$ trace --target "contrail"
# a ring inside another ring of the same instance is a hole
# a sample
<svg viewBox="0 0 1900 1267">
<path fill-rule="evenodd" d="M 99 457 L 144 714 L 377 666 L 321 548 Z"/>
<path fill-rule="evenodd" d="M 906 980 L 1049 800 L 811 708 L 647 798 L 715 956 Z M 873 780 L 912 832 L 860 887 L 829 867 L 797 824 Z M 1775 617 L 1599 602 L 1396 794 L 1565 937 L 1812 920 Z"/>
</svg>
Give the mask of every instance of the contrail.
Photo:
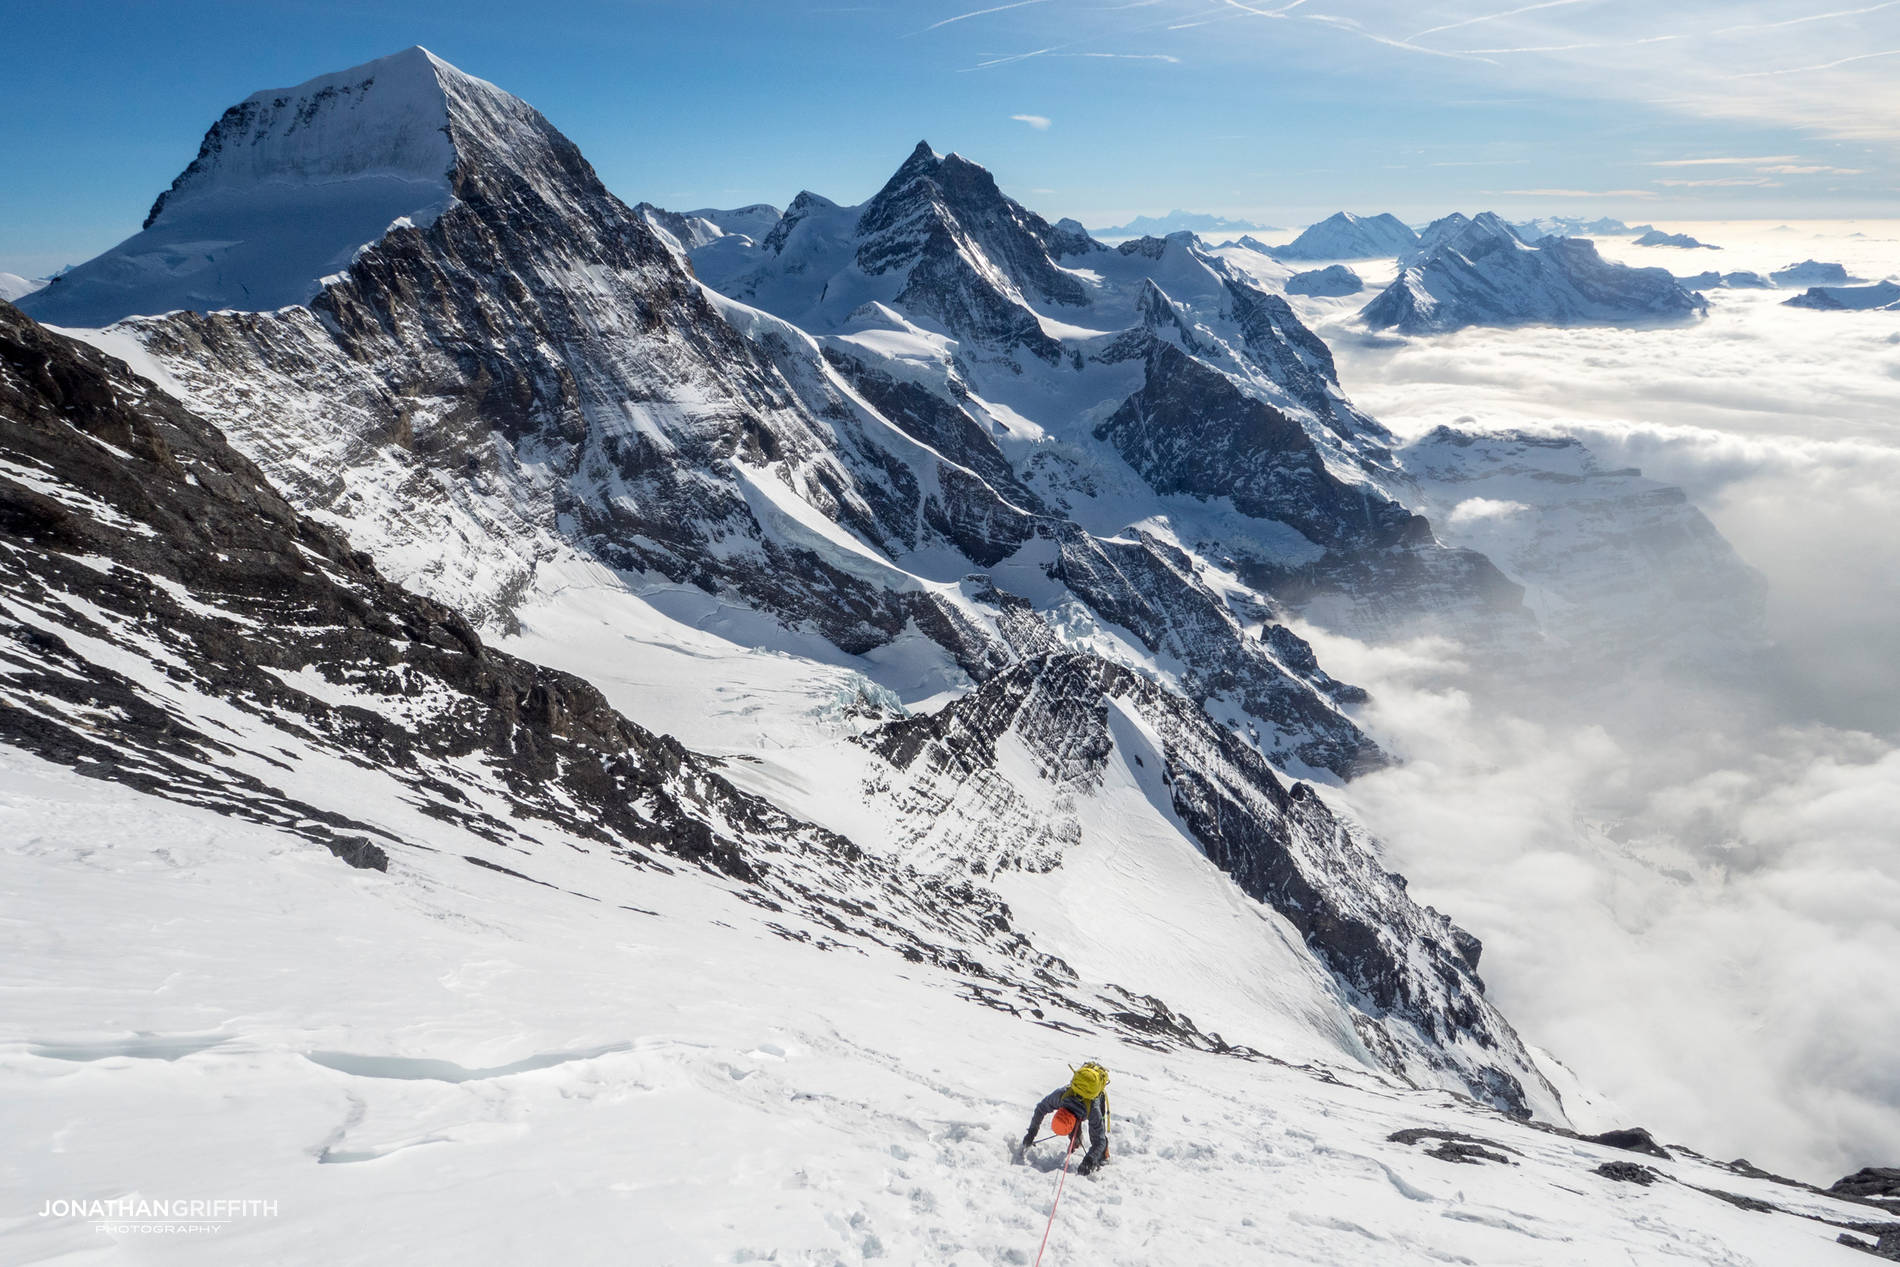
<svg viewBox="0 0 1900 1267">
<path fill-rule="evenodd" d="M 1896 48 L 1846 57 L 1820 64 L 1740 74 L 1728 77 L 1734 79 L 1776 76 L 1828 70 L 1843 65 L 1864 60 L 1900 55 L 1900 48 Z"/>
<path fill-rule="evenodd" d="M 1736 25 L 1714 31 L 1712 35 L 1723 35 L 1737 32 L 1772 29 L 1819 21 L 1871 13 L 1894 7 L 1900 0 L 1884 0 L 1867 7 L 1806 16 L 1777 22 Z"/>
<path fill-rule="evenodd" d="M 923 28 L 924 33 L 943 26 L 980 16 L 1046 2 L 1048 0 L 1014 0 L 1014 2 L 968 12 L 944 19 Z"/>
<path fill-rule="evenodd" d="M 1407 37 L 1407 43 L 1427 35 L 1530 12 L 1577 4 L 1587 0 L 1543 0 L 1543 2 L 1520 7 L 1511 10 L 1482 15 L 1426 29 Z"/>
</svg>

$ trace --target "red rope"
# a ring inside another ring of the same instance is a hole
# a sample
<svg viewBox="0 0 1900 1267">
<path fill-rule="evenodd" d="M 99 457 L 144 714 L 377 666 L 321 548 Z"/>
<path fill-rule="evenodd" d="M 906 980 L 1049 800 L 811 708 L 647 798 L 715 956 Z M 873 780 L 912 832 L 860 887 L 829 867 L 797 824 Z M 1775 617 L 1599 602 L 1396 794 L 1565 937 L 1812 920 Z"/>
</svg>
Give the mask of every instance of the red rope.
<svg viewBox="0 0 1900 1267">
<path fill-rule="evenodd" d="M 1066 1177 L 1067 1167 L 1075 1146 L 1075 1137 L 1071 1136 L 1068 1150 L 1065 1154 L 1062 1170 L 1045 1233 L 1034 1264 L 1039 1267 L 1053 1225 L 1053 1221 Z"/>
</svg>

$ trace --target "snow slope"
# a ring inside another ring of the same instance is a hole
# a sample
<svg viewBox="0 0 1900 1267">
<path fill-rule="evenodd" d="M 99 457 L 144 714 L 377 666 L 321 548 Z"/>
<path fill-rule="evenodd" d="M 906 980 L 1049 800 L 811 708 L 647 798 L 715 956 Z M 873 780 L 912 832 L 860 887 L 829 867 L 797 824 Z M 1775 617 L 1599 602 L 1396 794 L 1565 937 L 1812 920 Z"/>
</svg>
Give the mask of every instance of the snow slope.
<svg viewBox="0 0 1900 1267">
<path fill-rule="evenodd" d="M 0 300 L 14 302 L 42 288 L 47 282 L 43 279 L 29 279 L 13 273 L 0 272 Z"/>
<path fill-rule="evenodd" d="M 1344 1071 L 1102 1042 L 961 999 L 944 976 L 859 953 L 823 926 L 745 904 L 702 876 L 615 869 L 601 895 L 584 855 L 561 849 L 536 860 L 534 885 L 442 852 L 416 852 L 387 876 L 348 869 L 266 828 L 149 798 L 0 749 L 0 866 L 15 901 L 0 970 L 10 1001 L 0 1080 L 11 1150 L 0 1175 L 0 1257 L 11 1263 L 546 1262 L 667 1266 L 710 1262 L 1024 1264 L 1034 1257 L 1057 1183 L 1058 1155 L 1045 1143 L 1023 1168 L 1007 1164 L 1031 1103 L 1085 1056 L 1109 1065 L 1115 1124 L 1112 1162 L 1097 1178 L 1064 1183 L 1045 1264 L 1614 1264 L 1685 1261 L 1764 1267 L 1860 1262 L 1822 1219 L 1877 1222 L 1883 1213 L 1679 1155 L 1667 1161 L 1521 1127 L 1431 1092 L 1406 1091 Z M 217 1198 L 274 1202 L 211 1233 L 140 1233 L 140 1221 L 37 1216 L 47 1201 Z M 1474 1136 L 1507 1164 L 1440 1161 L 1435 1131 Z M 1652 1168 L 1661 1178 L 1643 1187 L 1594 1172 L 1612 1161 Z M 1743 1209 L 1712 1192 L 1773 1204 L 1788 1214 Z"/>
</svg>

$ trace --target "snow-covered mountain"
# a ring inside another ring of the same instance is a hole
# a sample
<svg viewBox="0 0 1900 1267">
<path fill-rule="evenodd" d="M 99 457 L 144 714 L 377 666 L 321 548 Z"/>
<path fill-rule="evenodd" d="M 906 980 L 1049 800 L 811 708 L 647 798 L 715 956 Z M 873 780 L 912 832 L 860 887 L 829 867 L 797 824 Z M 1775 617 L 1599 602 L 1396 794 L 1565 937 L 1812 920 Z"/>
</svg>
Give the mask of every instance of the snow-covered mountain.
<svg viewBox="0 0 1900 1267">
<path fill-rule="evenodd" d="M 706 208 L 684 212 L 669 212 L 645 202 L 635 208 L 656 231 L 667 233 L 682 250 L 701 248 L 728 235 L 737 235 L 756 240 L 768 233 L 781 217 L 781 210 L 768 204 L 756 204 L 729 210 Z"/>
<path fill-rule="evenodd" d="M 1455 211 L 1433 221 L 1420 232 L 1413 247 L 1401 253 L 1399 259 L 1401 264 L 1409 264 L 1424 258 L 1446 243 L 1470 230 L 1473 223 L 1472 219 L 1460 212 Z M 1514 227 L 1506 225 L 1514 237 L 1518 235 Z M 1536 239 L 1522 239 L 1530 242 Z"/>
<path fill-rule="evenodd" d="M 350 70 L 317 78 L 295 89 L 261 92 L 230 108 L 207 134 L 197 157 L 156 200 L 140 232 L 106 253 L 65 273 L 30 300 L 32 314 L 66 326 L 100 326 L 132 314 L 157 314 L 180 308 L 267 310 L 311 300 L 324 278 L 347 267 L 356 251 L 400 222 L 428 225 L 452 197 L 449 174 L 458 146 L 470 143 L 451 130 L 504 122 L 476 119 L 465 110 L 452 125 L 451 91 L 469 102 L 488 100 L 465 79 L 418 47 Z"/>
<path fill-rule="evenodd" d="M 456 612 L 390 584 L 337 534 L 304 520 L 213 429 L 124 366 L 0 309 L 5 466 L 0 472 L 8 598 L 0 738 L 18 749 L 148 793 L 279 827 L 322 845 L 357 867 L 396 868 L 432 820 L 490 844 L 469 859 L 532 874 L 543 851 L 562 841 L 638 867 L 669 857 L 705 868 L 836 930 L 960 972 L 1026 1007 L 1063 1005 L 1110 1027 L 1219 1051 L 1223 1041 L 1126 993 L 1169 975 L 1130 956 L 1154 915 L 1120 913 L 1114 977 L 1085 979 L 1025 939 L 1010 906 L 1064 929 L 1081 913 L 1025 892 L 1028 877 L 1093 866 L 1096 852 L 1133 840 L 1205 894 L 1231 886 L 1252 911 L 1201 952 L 1250 958 L 1264 975 L 1297 974 L 1297 1003 L 1247 1007 L 1200 988 L 1196 1008 L 1235 1032 L 1453 1087 L 1511 1112 L 1561 1118 L 1560 1101 L 1481 990 L 1474 939 L 1411 901 L 1366 843 L 1304 786 L 1284 784 L 1255 749 L 1176 693 L 1085 653 L 1035 654 L 936 715 L 887 721 L 803 755 L 848 775 L 862 799 L 844 814 L 831 782 L 809 808 L 842 830 L 810 825 L 731 785 L 714 763 L 619 717 L 587 683 L 492 650 Z"/>
<path fill-rule="evenodd" d="M 1366 324 L 1375 329 L 1393 328 L 1405 334 L 1447 331 L 1470 325 L 1555 324 L 1686 320 L 1706 310 L 1705 301 L 1685 290 L 1665 269 L 1634 268 L 1603 259 L 1588 239 L 1548 237 L 1527 245 L 1493 212 L 1469 219 L 1448 217 L 1426 232 L 1430 245 L 1405 264 L 1395 281 L 1361 311 Z"/>
<path fill-rule="evenodd" d="M 1164 237 L 1172 233 L 1185 232 L 1203 235 L 1243 233 L 1253 231 L 1273 231 L 1277 227 L 1256 222 L 1176 209 L 1160 216 L 1138 215 L 1123 225 L 1102 227 L 1091 231 L 1097 236 L 1117 239 L 1153 236 Z"/>
<path fill-rule="evenodd" d="M 1800 295 L 1785 301 L 1788 306 L 1833 311 L 1851 310 L 1858 311 L 1900 308 L 1900 284 L 1891 279 L 1865 286 L 1812 286 Z"/>
<path fill-rule="evenodd" d="M 1108 246 L 1016 203 L 978 163 L 919 144 L 869 200 L 677 213 L 620 202 L 550 122 L 507 93 L 416 49 L 235 106 L 138 235 L 28 305 L 88 329 L 80 345 L 0 306 L 0 780 L 22 804 L 99 802 L 147 823 L 193 874 L 241 875 L 290 902 L 244 855 L 289 851 L 299 882 L 355 927 L 400 930 L 456 965 L 439 979 L 488 1000 L 486 935 L 529 946 L 548 996 L 507 1002 L 536 1018 L 499 1050 L 427 1051 L 396 1033 L 457 1033 L 426 999 L 387 1033 L 313 1039 L 236 987 L 214 1022 L 290 1065 L 300 1112 L 312 1077 L 346 1080 L 314 1160 L 350 1166 L 520 1122 L 513 1108 L 435 1128 L 384 1109 L 380 1081 L 492 1085 L 543 1070 L 561 1094 L 634 1070 L 608 1098 L 704 1080 L 714 1133 L 814 1112 L 843 1155 L 929 1171 L 973 1165 L 998 1109 L 994 1077 L 929 1074 L 945 1120 L 890 1150 L 864 1119 L 905 1116 L 903 1093 L 876 1081 L 937 1045 L 962 1061 L 1007 1045 L 1100 1044 L 1143 1080 L 1177 1065 L 1199 1094 L 1269 1086 L 1298 1122 L 1368 1121 L 1378 1203 L 1425 1201 L 1415 1168 L 1505 1158 L 1550 1181 L 1622 1158 L 1565 1130 L 1590 1101 L 1555 1061 L 1527 1049 L 1483 992 L 1477 940 L 1411 898 L 1372 840 L 1316 791 L 1388 760 L 1353 718 L 1364 692 L 1331 676 L 1288 617 L 1375 637 L 1451 628 L 1535 656 L 1541 615 L 1583 637 L 1605 590 L 1627 594 L 1684 561 L 1725 582 L 1734 556 L 1676 491 L 1598 466 L 1577 443 L 1439 434 L 1405 447 L 1342 392 L 1330 351 L 1273 289 L 1291 271 L 1243 245 L 1212 250 L 1185 232 Z M 1694 1244 L 1735 1244 L 1729 1190 L 1775 1206 L 1774 1241 L 1803 1252 L 1856 1210 L 1741 1169 L 1651 1154 Z M 1686 1238 L 1613 1210 L 1638 1168 L 1604 1171 L 1549 1226 L 1650 1249 Z M 602 1015 L 669 1016 L 698 1033 L 715 975 L 732 1051 L 664 1056 Z M 979 1235 L 886 1232 L 917 1261 L 1005 1252 Z M 775 1222 L 776 1247 L 845 1236 L 859 1259 L 886 1251 L 864 1218 L 812 1230 Z M 822 1042 L 837 1053 L 832 1084 L 748 1080 Z M 16 859 L 26 893 L 84 891 L 32 846 Z M 1135 1109 L 1134 1155 L 1195 1146 Z M 226 860 L 203 851 L 205 810 L 243 820 Z M 79 1026 L 57 992 L 33 993 L 38 1033 Z M 382 874 L 348 891 L 303 841 Z M 1421 276 L 1494 222 L 1447 226 Z M 1497 1229 L 1525 1261 L 1553 1251 L 1517 1226 Z M 31 1053 L 0 1055 L 0 1078 L 35 1078 Z M 75 1036 L 46 1050 L 141 1052 Z M 1508 528 L 1473 506 L 1524 508 Z M 847 1182 L 806 1166 L 808 1189 Z"/>
<path fill-rule="evenodd" d="M 1338 870 L 1350 841 L 1319 820 L 1306 855 L 1335 876 L 1298 883 L 1194 832 L 1192 787 L 1226 786 L 1251 815 L 1294 804 L 1269 768 L 1338 779 L 1384 759 L 1345 712 L 1361 694 L 1331 678 L 1274 613 L 1325 594 L 1394 614 L 1442 608 L 1512 614 L 1518 594 L 1481 556 L 1439 545 L 1424 522 L 1378 488 L 1387 437 L 1339 393 L 1328 352 L 1285 306 L 1182 236 L 1112 250 L 1021 209 L 976 165 L 920 147 L 869 204 L 851 210 L 802 194 L 724 284 L 744 304 L 695 284 L 672 244 L 603 188 L 571 144 L 522 102 L 418 52 L 276 95 L 315 99 L 336 82 L 449 101 L 449 200 L 426 225 L 407 220 L 369 244 L 304 307 L 137 317 L 102 335 L 219 424 L 300 507 L 338 528 L 400 581 L 506 632 L 520 611 L 559 612 L 576 575 L 622 592 L 700 593 L 785 626 L 784 643 L 842 658 L 920 698 L 1032 679 L 1052 655 L 1080 655 L 1096 711 L 1113 696 L 1146 699 L 1147 723 L 1213 754 L 1240 734 L 1255 764 L 1190 776 L 1174 757 L 1159 766 L 1182 805 L 1161 811 L 1155 834 L 1209 858 L 1313 938 L 1301 954 L 1351 1015 L 1349 1054 L 1386 1069 L 1419 1069 L 1505 1107 L 1560 1111 L 1501 1019 L 1491 1016 L 1450 931 L 1392 922 L 1403 892 L 1369 861 Z M 1030 786 L 1024 838 L 1077 842 L 1060 800 L 1105 777 L 1096 760 Z M 1310 922 L 1315 892 L 1344 884 L 1376 920 Z M 984 871 L 1028 846 L 973 834 L 955 869 Z M 1365 957 L 1379 938 L 1395 938 L 1379 966 Z M 898 782 L 852 766 L 867 789 Z M 1058 866 L 1062 852 L 1036 848 L 1037 866 Z M 809 759 L 844 761 L 828 740 Z"/>
<path fill-rule="evenodd" d="M 0 300 L 12 302 L 32 293 L 47 284 L 45 279 L 31 279 L 9 272 L 0 272 Z"/>
<path fill-rule="evenodd" d="M 1541 217 L 1521 222 L 1513 222 L 1511 226 L 1525 241 L 1534 241 L 1546 236 L 1591 236 L 1636 235 L 1653 231 L 1654 226 L 1648 224 L 1632 227 L 1617 219 L 1605 217 L 1587 220 L 1576 217 Z"/>
<path fill-rule="evenodd" d="M 1809 259 L 1771 271 L 1770 276 L 1777 285 L 1786 287 L 1848 284 L 1860 280 L 1849 275 L 1844 266 L 1837 262 L 1823 262 Z"/>
<path fill-rule="evenodd" d="M 1297 273 L 1287 279 L 1283 287 L 1287 293 L 1326 297 L 1340 297 L 1358 293 L 1364 289 L 1364 283 L 1359 276 L 1343 264 L 1333 264 L 1321 269 Z"/>
<path fill-rule="evenodd" d="M 1310 226 L 1290 243 L 1269 249 L 1276 258 L 1287 260 L 1340 260 L 1396 257 L 1417 247 L 1419 235 L 1389 212 L 1365 218 L 1343 210 Z"/>
<path fill-rule="evenodd" d="M 957 196 L 1014 216 L 980 167 L 919 151 L 864 214 L 875 223 L 812 283 L 821 306 L 872 328 L 831 344 L 696 285 L 673 250 L 612 195 L 541 117 L 466 76 L 456 84 L 481 119 L 513 118 L 522 135 L 473 128 L 449 175 L 457 199 L 429 226 L 404 225 L 369 247 L 307 307 L 254 315 L 186 313 L 127 325 L 172 384 L 239 437 L 272 474 L 410 582 L 505 629 L 513 611 L 576 559 L 719 595 L 824 638 L 845 655 L 897 654 L 936 686 L 988 677 L 1024 654 L 989 594 L 1024 593 L 1078 644 L 1144 665 L 1248 721 L 1275 758 L 1344 774 L 1375 754 L 1339 705 L 1258 636 L 1274 609 L 1183 551 L 1177 523 L 1145 523 L 1157 494 L 1241 495 L 1259 523 L 1230 560 L 1282 580 L 1291 602 L 1361 584 L 1366 569 L 1417 558 L 1422 600 L 1486 585 L 1506 600 L 1510 589 L 1476 557 L 1440 548 L 1391 500 L 1372 491 L 1355 450 L 1381 433 L 1337 392 L 1327 351 L 1284 307 L 1176 241 L 1183 272 L 1229 310 L 1226 355 L 1250 387 L 1166 353 L 1175 309 L 1139 290 L 1147 259 L 1026 218 L 979 226 L 1011 275 L 970 254 L 922 171 L 947 163 Z M 969 333 L 968 363 L 1028 361 L 1066 408 L 1078 387 L 1119 404 L 1148 376 L 1157 408 L 1189 391 L 1213 392 L 1260 425 L 1221 439 L 1233 451 L 1218 488 L 1195 489 L 1182 452 L 1152 454 L 1150 482 L 1098 470 L 1141 437 L 1119 422 L 1096 439 L 1066 419 L 1075 449 L 1036 444 L 1040 467 L 1018 470 L 1003 451 L 1008 411 L 973 395 L 943 345 L 849 291 L 854 285 Z M 1051 261 L 1045 243 L 1124 263 L 1115 330 L 1089 332 L 1065 348 L 1021 302 L 1016 272 L 1062 299 L 1081 299 L 1082 284 Z M 753 292 L 780 288 L 772 303 L 823 329 L 788 261 L 821 256 L 837 216 L 803 196 L 758 247 Z M 411 60 L 417 74 L 445 76 L 434 61 Z"/>
<path fill-rule="evenodd" d="M 1687 290 L 1728 289 L 1773 289 L 1775 283 L 1757 271 L 1733 271 L 1725 273 L 1714 271 L 1707 271 L 1690 277 L 1678 277 L 1680 284 Z"/>
<path fill-rule="evenodd" d="M 1722 249 L 1720 246 L 1702 242 L 1687 234 L 1678 233 L 1670 234 L 1656 229 L 1652 229 L 1635 238 L 1635 244 L 1641 246 L 1666 246 L 1687 249 Z"/>
</svg>

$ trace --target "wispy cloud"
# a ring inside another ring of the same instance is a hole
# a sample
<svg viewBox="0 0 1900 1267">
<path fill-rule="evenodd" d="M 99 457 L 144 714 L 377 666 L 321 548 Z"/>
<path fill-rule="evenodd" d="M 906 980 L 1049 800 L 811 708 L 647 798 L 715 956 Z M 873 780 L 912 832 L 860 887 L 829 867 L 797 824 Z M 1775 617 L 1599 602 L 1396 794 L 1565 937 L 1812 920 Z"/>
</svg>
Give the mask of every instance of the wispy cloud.
<svg viewBox="0 0 1900 1267">
<path fill-rule="evenodd" d="M 1013 2 L 966 12 L 946 18 L 925 27 L 923 31 L 927 32 L 970 19 L 987 15 L 1049 2 L 1049 0 L 1013 0 Z"/>
<path fill-rule="evenodd" d="M 1840 175 L 1865 175 L 1866 169 L 1815 164 L 1811 165 L 1791 164 L 1777 164 L 1759 167 L 1755 170 L 1762 173 L 1784 175 L 1813 175 L 1817 174 Z"/>
<path fill-rule="evenodd" d="M 1468 55 L 1557 53 L 1628 47 L 1669 42 L 1682 38 L 1676 35 L 1670 34 L 1620 41 L 1603 41 L 1597 40 L 1555 44 L 1467 49 L 1457 51 Z"/>
<path fill-rule="evenodd" d="M 1067 46 L 1065 45 L 1056 45 L 1021 53 L 997 56 L 980 61 L 973 66 L 961 69 L 965 71 L 979 70 L 1011 64 L 1047 55 Z"/>
<path fill-rule="evenodd" d="M 1424 29 L 1405 38 L 1407 42 L 1415 41 L 1425 36 L 1537 11 L 1552 9 L 1593 2 L 1593 0 L 1542 0 L 1542 2 L 1473 17 Z"/>
<path fill-rule="evenodd" d="M 1868 53 L 1853 55 L 1817 64 L 1743 73 L 1729 76 L 1734 79 L 1748 79 L 1820 72 L 1863 61 L 1900 55 L 1900 47 Z"/>
<path fill-rule="evenodd" d="M 1169 54 L 1149 53 L 1081 52 L 1051 52 L 1050 56 L 1111 60 L 1143 60 L 1158 61 L 1171 64 L 1180 64 L 1181 58 Z"/>
<path fill-rule="evenodd" d="M 1775 22 L 1743 24 L 1720 28 L 1710 34 L 1718 36 L 1784 28 L 1811 23 L 1868 14 L 1900 6 L 1900 0 L 1882 0 L 1882 2 L 1866 7 L 1815 14 Z"/>
<path fill-rule="evenodd" d="M 1010 116 L 1012 120 L 1023 123 L 1038 131 L 1047 131 L 1051 125 L 1050 118 L 1038 115 L 1018 113 Z"/>
<path fill-rule="evenodd" d="M 1766 176 L 1731 176 L 1699 179 L 1677 178 L 1660 178 L 1653 182 L 1661 186 L 1676 188 L 1751 187 L 1779 187 L 1783 183 Z"/>
<path fill-rule="evenodd" d="M 1381 45 L 1423 55 L 1439 58 L 1488 62 L 1485 57 L 1460 51 L 1452 51 L 1433 49 L 1418 45 L 1406 40 L 1395 39 L 1377 34 L 1353 19 L 1325 14 L 1302 15 L 1305 20 L 1327 25 Z"/>
<path fill-rule="evenodd" d="M 1745 166 L 1772 163 L 1784 163 L 1797 161 L 1798 155 L 1777 155 L 1773 156 L 1710 156 L 1680 159 L 1650 161 L 1646 166 L 1659 167 L 1730 166 Z"/>
</svg>

